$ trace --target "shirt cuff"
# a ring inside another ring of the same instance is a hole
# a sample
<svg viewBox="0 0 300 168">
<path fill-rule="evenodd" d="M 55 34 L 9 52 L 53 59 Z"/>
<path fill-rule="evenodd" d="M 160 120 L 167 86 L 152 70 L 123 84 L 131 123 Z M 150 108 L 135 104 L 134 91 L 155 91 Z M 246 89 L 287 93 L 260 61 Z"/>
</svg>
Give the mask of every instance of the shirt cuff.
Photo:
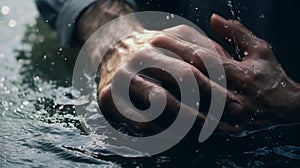
<svg viewBox="0 0 300 168">
<path fill-rule="evenodd" d="M 77 19 L 80 15 L 85 10 L 92 4 L 98 0 L 79 0 L 81 1 L 75 0 L 70 0 L 68 1 L 67 1 L 59 12 L 56 24 L 56 30 L 61 43 L 61 46 L 66 47 L 79 47 L 82 45 L 82 41 L 80 41 L 76 33 L 76 23 Z M 134 0 L 123 0 L 130 5 L 136 10 L 136 5 Z"/>
</svg>

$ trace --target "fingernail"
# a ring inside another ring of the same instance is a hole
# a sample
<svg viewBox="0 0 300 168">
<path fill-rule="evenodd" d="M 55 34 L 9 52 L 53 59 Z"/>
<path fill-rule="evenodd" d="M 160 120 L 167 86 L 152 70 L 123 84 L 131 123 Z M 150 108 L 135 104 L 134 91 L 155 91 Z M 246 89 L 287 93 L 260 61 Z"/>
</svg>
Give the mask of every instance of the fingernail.
<svg viewBox="0 0 300 168">
<path fill-rule="evenodd" d="M 243 109 L 240 104 L 239 104 L 236 102 L 232 102 L 231 104 L 230 102 L 229 109 L 229 113 L 233 114 L 234 115 L 238 115 L 242 114 L 243 110 Z"/>
</svg>

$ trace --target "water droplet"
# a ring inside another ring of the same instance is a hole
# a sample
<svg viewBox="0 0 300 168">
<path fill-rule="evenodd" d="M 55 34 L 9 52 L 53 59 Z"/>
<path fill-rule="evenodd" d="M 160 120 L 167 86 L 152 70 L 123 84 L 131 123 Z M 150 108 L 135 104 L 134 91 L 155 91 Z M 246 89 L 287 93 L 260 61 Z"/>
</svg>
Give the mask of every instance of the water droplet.
<svg viewBox="0 0 300 168">
<path fill-rule="evenodd" d="M 282 87 L 286 87 L 286 82 L 284 81 L 280 83 Z"/>
<path fill-rule="evenodd" d="M 190 61 L 190 64 L 194 64 L 194 61 Z"/>
<path fill-rule="evenodd" d="M 34 76 L 34 81 L 38 81 L 40 79 L 39 76 Z"/>
<path fill-rule="evenodd" d="M 263 15 L 262 13 L 259 17 L 260 19 L 264 19 L 265 17 L 264 13 Z"/>
<path fill-rule="evenodd" d="M 171 18 L 174 18 L 174 14 L 171 14 Z"/>
<path fill-rule="evenodd" d="M 12 90 L 12 92 L 18 92 L 20 90 L 16 87 L 14 87 L 10 90 Z"/>
<path fill-rule="evenodd" d="M 68 24 L 68 27 L 71 27 L 71 24 Z"/>
<path fill-rule="evenodd" d="M 198 102 L 196 102 L 196 106 L 198 106 L 199 108 L 200 103 Z"/>
<path fill-rule="evenodd" d="M 65 107 L 62 105 L 61 106 L 60 105 L 58 109 L 61 110 Z"/>
<path fill-rule="evenodd" d="M 0 78 L 0 83 L 4 82 L 5 80 L 5 78 L 3 77 Z"/>
<path fill-rule="evenodd" d="M 22 105 L 23 104 L 25 106 L 26 106 L 30 103 L 27 101 L 23 101 Z"/>
<path fill-rule="evenodd" d="M 224 28 L 228 29 L 226 28 L 228 28 L 228 24 L 226 23 L 225 22 Z"/>
<path fill-rule="evenodd" d="M 227 39 L 228 42 L 232 42 L 232 39 L 230 38 Z"/>
<path fill-rule="evenodd" d="M 4 57 L 6 56 L 2 53 L 0 53 L 0 59 L 6 58 Z"/>
<path fill-rule="evenodd" d="M 17 24 L 17 22 L 13 19 L 11 19 L 8 24 L 10 28 L 11 27 L 15 27 Z"/>
<path fill-rule="evenodd" d="M 246 56 L 249 54 L 246 50 L 243 54 Z"/>
<path fill-rule="evenodd" d="M 50 22 L 48 21 L 50 20 L 45 20 L 46 23 Z"/>
<path fill-rule="evenodd" d="M 59 51 L 62 51 L 64 49 L 60 48 L 59 47 Z"/>
<path fill-rule="evenodd" d="M 179 78 L 179 81 L 182 82 L 183 80 L 183 78 Z"/>
<path fill-rule="evenodd" d="M 4 16 L 5 15 L 9 14 L 10 10 L 10 7 L 8 6 L 4 6 L 1 8 L 1 12 Z"/>
<path fill-rule="evenodd" d="M 168 14 L 166 17 L 167 20 L 170 20 L 168 19 L 170 18 Z"/>
<path fill-rule="evenodd" d="M 198 10 L 198 7 L 196 7 L 195 10 Z"/>
<path fill-rule="evenodd" d="M 143 65 L 143 62 L 140 62 L 139 65 Z"/>
</svg>

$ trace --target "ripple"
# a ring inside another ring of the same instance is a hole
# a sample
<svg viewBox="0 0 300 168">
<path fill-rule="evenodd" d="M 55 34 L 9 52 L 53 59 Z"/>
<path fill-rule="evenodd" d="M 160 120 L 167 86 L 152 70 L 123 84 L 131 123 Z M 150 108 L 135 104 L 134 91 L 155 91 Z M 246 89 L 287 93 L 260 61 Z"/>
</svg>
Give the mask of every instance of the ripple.
<svg viewBox="0 0 300 168">
<path fill-rule="evenodd" d="M 287 146 L 282 146 L 273 148 L 273 149 L 276 154 L 284 156 L 291 159 L 295 159 L 299 160 L 300 158 L 300 147 L 298 146 L 293 146 L 285 145 Z"/>
</svg>

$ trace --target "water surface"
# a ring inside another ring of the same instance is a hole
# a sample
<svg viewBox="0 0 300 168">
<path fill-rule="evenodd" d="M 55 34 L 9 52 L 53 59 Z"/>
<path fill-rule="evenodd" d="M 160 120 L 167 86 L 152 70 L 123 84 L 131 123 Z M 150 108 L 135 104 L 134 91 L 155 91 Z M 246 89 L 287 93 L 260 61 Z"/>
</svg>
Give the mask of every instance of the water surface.
<svg viewBox="0 0 300 168">
<path fill-rule="evenodd" d="M 99 167 L 103 166 L 118 167 L 180 167 L 184 166 L 197 167 L 205 165 L 231 167 L 253 167 L 274 165 L 281 167 L 287 164 L 297 166 L 300 158 L 300 148 L 299 125 L 279 126 L 251 133 L 241 137 L 234 137 L 227 135 L 214 135 L 206 143 L 198 144 L 185 141 L 173 149 L 160 155 L 147 158 L 133 157 L 125 153 L 122 157 L 115 154 L 110 149 L 118 148 L 100 141 L 96 142 L 84 132 L 74 111 L 74 102 L 72 101 L 71 78 L 72 66 L 77 52 L 59 48 L 56 34 L 40 19 L 33 0 L 0 0 L 0 31 L 1 35 L 0 42 L 0 147 L 0 167 Z"/>
</svg>

